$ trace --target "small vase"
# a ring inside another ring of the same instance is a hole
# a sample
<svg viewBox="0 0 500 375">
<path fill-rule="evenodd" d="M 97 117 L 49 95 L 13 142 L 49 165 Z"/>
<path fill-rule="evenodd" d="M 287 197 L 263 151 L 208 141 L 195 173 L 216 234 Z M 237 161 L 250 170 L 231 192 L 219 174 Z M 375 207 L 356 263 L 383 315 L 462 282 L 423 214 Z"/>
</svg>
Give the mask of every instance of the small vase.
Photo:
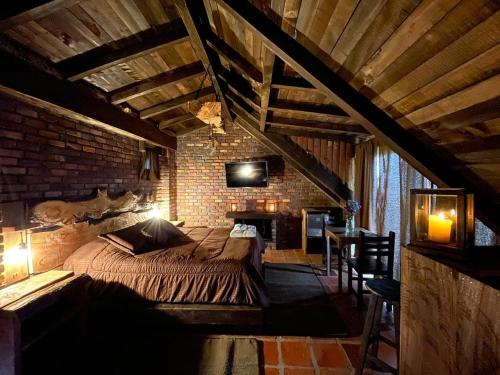
<svg viewBox="0 0 500 375">
<path fill-rule="evenodd" d="M 347 217 L 346 224 L 346 232 L 349 233 L 353 233 L 355 230 L 355 223 L 354 216 L 350 216 L 352 217 Z"/>
</svg>

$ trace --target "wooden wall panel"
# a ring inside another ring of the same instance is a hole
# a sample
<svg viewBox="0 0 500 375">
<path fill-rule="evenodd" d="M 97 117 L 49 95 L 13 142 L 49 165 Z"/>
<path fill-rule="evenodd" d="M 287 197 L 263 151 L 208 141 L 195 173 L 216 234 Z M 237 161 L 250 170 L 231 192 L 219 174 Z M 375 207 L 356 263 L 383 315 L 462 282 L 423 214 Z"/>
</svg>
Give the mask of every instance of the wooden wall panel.
<svg viewBox="0 0 500 375">
<path fill-rule="evenodd" d="M 500 298 L 500 292 L 447 266 L 418 253 L 402 248 L 401 339 L 401 364 L 400 375 L 435 375 L 478 374 L 491 375 L 500 373 Z"/>
<path fill-rule="evenodd" d="M 324 139 L 304 137 L 292 136 L 291 139 L 295 144 L 303 149 L 316 159 L 318 162 L 330 171 L 336 174 L 341 178 L 343 182 L 347 182 L 349 175 L 350 160 L 354 155 L 354 148 L 351 144 L 343 142 Z"/>
</svg>

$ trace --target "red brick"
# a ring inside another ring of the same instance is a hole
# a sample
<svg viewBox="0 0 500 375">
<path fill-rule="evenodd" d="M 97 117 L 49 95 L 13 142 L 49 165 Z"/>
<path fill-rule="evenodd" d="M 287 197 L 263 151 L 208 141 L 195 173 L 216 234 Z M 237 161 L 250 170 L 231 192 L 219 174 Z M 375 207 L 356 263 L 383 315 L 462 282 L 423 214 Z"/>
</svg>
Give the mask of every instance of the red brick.
<svg viewBox="0 0 500 375">
<path fill-rule="evenodd" d="M 63 148 L 66 146 L 66 143 L 58 140 L 54 140 L 50 139 L 52 140 L 48 140 L 48 143 L 53 146 Z"/>
<path fill-rule="evenodd" d="M 18 164 L 18 159 L 16 158 L 14 158 L 0 157 L 0 165 L 13 166 Z"/>
<path fill-rule="evenodd" d="M 16 140 L 22 140 L 23 138 L 23 134 L 19 132 L 10 131 L 8 130 L 0 129 L 0 137 Z"/>
<path fill-rule="evenodd" d="M 2 167 L 1 170 L 3 174 L 10 174 L 19 175 L 26 174 L 26 168 L 12 167 Z"/>
</svg>

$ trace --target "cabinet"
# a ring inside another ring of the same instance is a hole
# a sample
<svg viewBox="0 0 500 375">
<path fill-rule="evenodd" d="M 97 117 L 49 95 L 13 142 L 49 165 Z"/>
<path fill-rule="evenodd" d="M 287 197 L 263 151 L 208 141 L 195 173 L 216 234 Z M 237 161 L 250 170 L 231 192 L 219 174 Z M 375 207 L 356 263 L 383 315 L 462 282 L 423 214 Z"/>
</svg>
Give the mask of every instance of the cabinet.
<svg viewBox="0 0 500 375">
<path fill-rule="evenodd" d="M 87 292 L 91 277 L 84 275 L 74 276 L 72 272 L 53 270 L 29 278 L 4 288 L 0 290 L 0 359 L 0 373 L 4 375 L 55 373 L 64 373 L 77 354 L 81 354 L 86 334 Z"/>
</svg>

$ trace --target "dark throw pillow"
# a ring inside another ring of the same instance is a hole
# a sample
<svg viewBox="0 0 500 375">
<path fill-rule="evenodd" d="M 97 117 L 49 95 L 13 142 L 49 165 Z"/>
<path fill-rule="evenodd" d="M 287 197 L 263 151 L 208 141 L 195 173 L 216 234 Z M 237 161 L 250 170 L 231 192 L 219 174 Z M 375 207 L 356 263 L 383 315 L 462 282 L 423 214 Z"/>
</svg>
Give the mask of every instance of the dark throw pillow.
<svg viewBox="0 0 500 375">
<path fill-rule="evenodd" d="M 177 246 L 184 243 L 189 242 L 189 238 L 175 226 L 169 222 L 165 220 L 157 218 L 152 218 L 142 223 L 142 228 L 141 233 L 147 237 L 152 247 L 155 249 L 165 248 Z"/>
<path fill-rule="evenodd" d="M 100 235 L 99 237 L 104 239 L 118 248 L 130 254 L 135 255 L 142 254 L 152 250 L 149 242 L 149 238 L 142 233 L 141 234 L 142 227 L 136 224 L 132 226 L 112 232 Z"/>
<path fill-rule="evenodd" d="M 104 239 L 118 248 L 133 255 L 138 255 L 146 253 L 150 251 L 177 246 L 190 241 L 189 237 L 169 222 L 162 219 L 154 218 L 143 222 L 138 223 L 132 226 L 112 232 L 100 235 L 99 237 Z"/>
</svg>

